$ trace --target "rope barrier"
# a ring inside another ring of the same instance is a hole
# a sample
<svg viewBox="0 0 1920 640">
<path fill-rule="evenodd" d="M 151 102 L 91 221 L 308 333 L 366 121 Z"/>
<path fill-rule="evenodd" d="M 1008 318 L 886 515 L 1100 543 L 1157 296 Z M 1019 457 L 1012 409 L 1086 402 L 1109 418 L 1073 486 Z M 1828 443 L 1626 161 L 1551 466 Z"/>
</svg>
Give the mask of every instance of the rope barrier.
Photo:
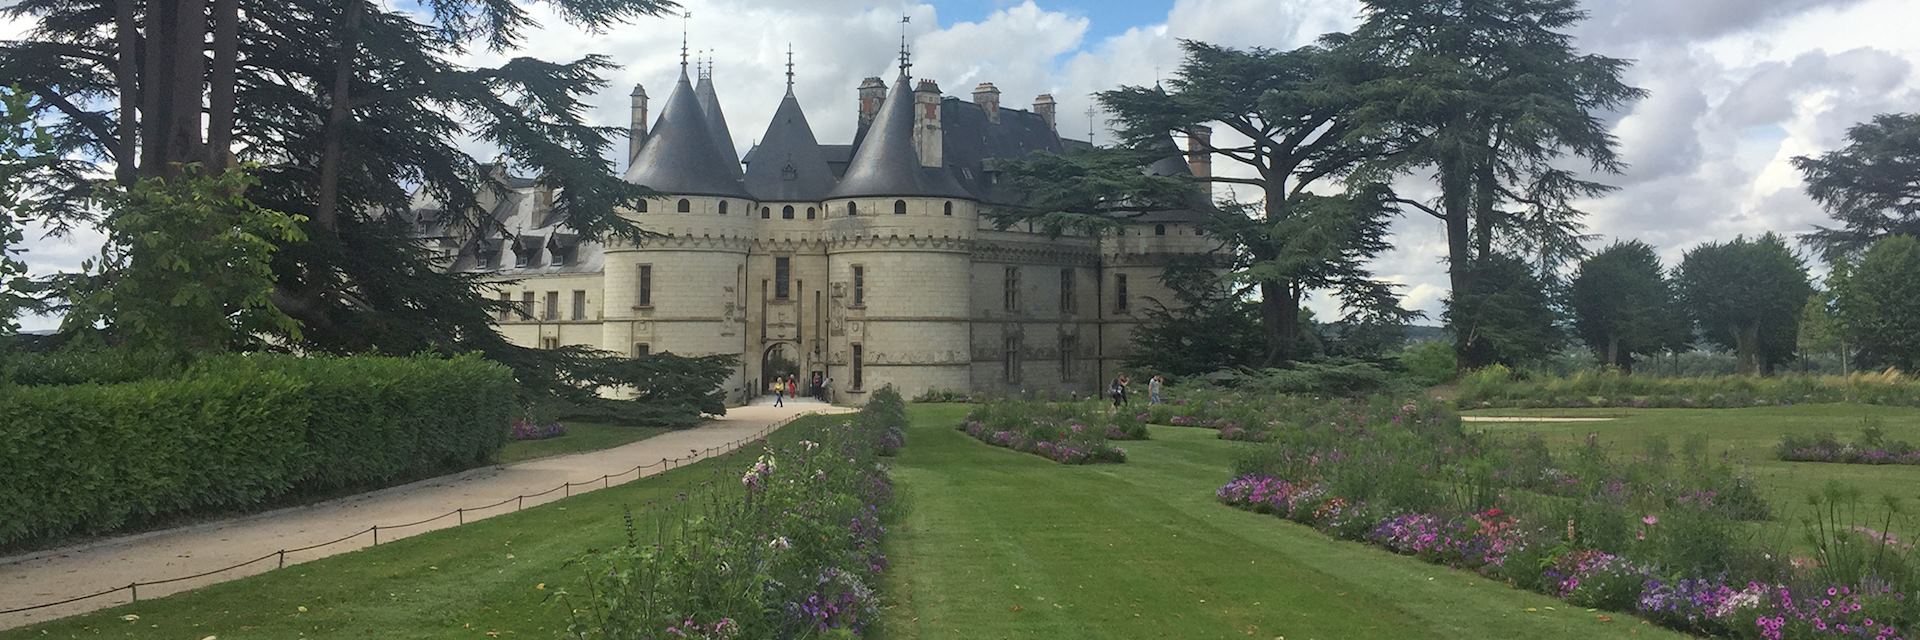
<svg viewBox="0 0 1920 640">
<path fill-rule="evenodd" d="M 136 581 L 126 586 L 36 605 L 0 610 L 1 616 L 70 604 L 127 591 L 133 603 L 139 601 L 138 588 L 191 580 L 230 571 L 271 559 L 277 559 L 276 570 L 286 567 L 286 554 L 307 551 L 348 541 L 370 533 L 373 537 L 372 544 L 378 546 L 380 528 L 395 529 L 417 526 L 452 516 L 459 518 L 455 526 L 465 526 L 464 512 L 488 509 L 515 502 L 517 511 L 524 509 L 524 499 L 538 497 L 565 490 L 567 496 L 571 496 L 571 487 L 577 484 L 585 486 L 597 481 L 605 488 L 610 488 L 612 477 L 635 473 L 635 480 L 646 477 L 643 470 L 660 464 L 664 471 L 673 469 L 675 464 L 698 460 L 705 457 L 738 449 L 748 444 L 763 440 L 773 432 L 808 414 L 787 417 L 766 427 L 752 436 L 704 450 L 689 450 L 690 456 L 685 458 L 663 458 L 658 462 L 643 464 L 617 474 L 604 474 L 597 479 L 576 483 L 570 481 L 560 486 L 536 494 L 522 494 L 480 507 L 461 507 L 447 513 L 420 521 L 397 525 L 374 525 L 340 538 L 308 546 L 279 550 L 252 560 L 196 574 L 146 582 Z"/>
</svg>

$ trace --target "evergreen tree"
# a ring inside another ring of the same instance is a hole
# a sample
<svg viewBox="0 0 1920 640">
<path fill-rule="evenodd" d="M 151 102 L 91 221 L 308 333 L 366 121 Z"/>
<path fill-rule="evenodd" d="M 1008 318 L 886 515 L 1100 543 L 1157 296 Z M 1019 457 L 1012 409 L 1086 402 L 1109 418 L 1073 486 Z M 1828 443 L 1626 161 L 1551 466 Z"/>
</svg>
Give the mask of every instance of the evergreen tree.
<svg viewBox="0 0 1920 640">
<path fill-rule="evenodd" d="M 1684 334 L 1687 326 L 1673 298 L 1672 288 L 1652 247 L 1637 240 L 1615 244 L 1582 261 L 1569 283 L 1567 300 L 1576 334 L 1605 364 L 1630 372 L 1637 357 L 1658 354 L 1668 349 L 1675 341 L 1675 334 Z"/>
<path fill-rule="evenodd" d="M 1497 254 L 1475 262 L 1469 288 L 1453 291 L 1446 302 L 1445 319 L 1453 330 L 1466 334 L 1455 343 L 1466 346 L 1465 358 L 1480 365 L 1497 364 L 1513 366 L 1543 358 L 1560 346 L 1562 340 L 1552 302 L 1545 285 L 1525 262 L 1516 257 Z"/>
<path fill-rule="evenodd" d="M 6 340 L 17 332 L 19 315 L 37 308 L 40 302 L 34 293 L 39 287 L 28 277 L 26 265 L 15 257 L 22 251 L 17 246 L 24 241 L 24 225 L 43 204 L 35 184 L 44 177 L 44 171 L 55 159 L 51 137 L 34 123 L 28 107 L 29 96 L 16 87 L 0 87 L 0 340 Z"/>
<path fill-rule="evenodd" d="M 1754 239 L 1739 237 L 1727 243 L 1709 242 L 1686 252 L 1674 278 L 1678 298 L 1707 342 L 1735 352 L 1737 373 L 1758 373 L 1771 374 L 1776 365 L 1793 359 L 1798 340 L 1798 323 L 1803 307 L 1813 292 L 1804 262 L 1779 235 L 1769 233 Z"/>
<path fill-rule="evenodd" d="M 1559 265 L 1583 255 L 1584 215 L 1572 202 L 1613 190 L 1558 166 L 1568 155 L 1586 160 L 1595 172 L 1618 172 L 1623 166 L 1616 155 L 1616 141 L 1595 113 L 1611 110 L 1646 94 L 1621 82 L 1627 61 L 1577 52 L 1566 30 L 1587 17 L 1575 0 L 1367 0 L 1354 41 L 1388 72 L 1367 83 L 1363 105 L 1354 115 L 1356 134 L 1384 141 L 1390 152 L 1376 157 L 1363 176 L 1430 170 L 1441 189 L 1437 205 L 1404 199 L 1398 201 L 1443 221 L 1446 231 L 1450 285 L 1458 302 L 1472 302 L 1460 292 L 1486 289 L 1471 280 L 1476 273 L 1506 273 L 1508 266 L 1476 267 L 1504 252 L 1534 261 L 1536 277 L 1551 276 Z M 1471 356 L 1475 331 L 1455 327 L 1456 351 L 1462 369 L 1487 364 Z M 1478 317 L 1481 311 L 1455 317 Z"/>
<path fill-rule="evenodd" d="M 1834 298 L 1834 308 L 1843 334 L 1863 351 L 1863 358 L 1870 358 L 1913 372 L 1915 363 L 1920 361 L 1920 241 L 1908 235 L 1893 235 L 1877 241 L 1856 260 L 1838 264 L 1828 279 Z"/>
<path fill-rule="evenodd" d="M 1002 224 L 1031 220 L 1055 231 L 1074 229 L 1103 233 L 1149 212 L 1184 209 L 1204 211 L 1207 230 L 1235 252 L 1228 277 L 1258 290 L 1264 365 L 1302 358 L 1307 353 L 1300 335 L 1302 298 L 1313 290 L 1339 298 L 1349 321 L 1397 324 L 1414 315 L 1401 307 L 1393 285 L 1375 278 L 1366 263 L 1388 247 L 1388 226 L 1394 211 L 1390 193 L 1381 182 L 1352 182 L 1344 194 L 1326 195 L 1307 191 L 1346 177 L 1357 163 L 1378 153 L 1376 146 L 1354 137 L 1350 116 L 1358 99 L 1357 88 L 1376 73 L 1338 36 L 1319 44 L 1285 52 L 1259 48 L 1241 50 L 1182 40 L 1185 59 L 1165 88 L 1128 86 L 1098 93 L 1097 99 L 1113 116 L 1119 146 L 1069 155 L 1041 154 L 997 165 L 1012 190 L 1029 196 L 1023 205 L 999 207 L 991 213 Z M 1245 168 L 1249 177 L 1140 170 L 1144 166 L 1181 161 L 1171 134 L 1186 134 L 1193 150 Z M 1250 186 L 1258 200 L 1253 205 L 1208 204 L 1212 184 Z M 1212 126 L 1245 142 L 1218 146 L 1206 132 Z"/>
<path fill-rule="evenodd" d="M 1172 306 L 1153 299 L 1142 311 L 1148 321 L 1136 328 L 1132 337 L 1134 349 L 1125 364 L 1130 367 L 1184 377 L 1259 365 L 1262 336 L 1258 306 L 1246 300 L 1238 288 L 1224 285 L 1206 261 L 1187 261 L 1169 266 L 1161 277 L 1176 297 Z"/>
<path fill-rule="evenodd" d="M 1798 156 L 1792 161 L 1805 178 L 1807 193 L 1841 224 L 1839 228 L 1820 227 L 1805 238 L 1832 264 L 1866 250 L 1883 236 L 1920 234 L 1920 114 L 1880 114 L 1870 122 L 1856 125 L 1847 131 L 1847 147 L 1815 157 Z"/>
</svg>

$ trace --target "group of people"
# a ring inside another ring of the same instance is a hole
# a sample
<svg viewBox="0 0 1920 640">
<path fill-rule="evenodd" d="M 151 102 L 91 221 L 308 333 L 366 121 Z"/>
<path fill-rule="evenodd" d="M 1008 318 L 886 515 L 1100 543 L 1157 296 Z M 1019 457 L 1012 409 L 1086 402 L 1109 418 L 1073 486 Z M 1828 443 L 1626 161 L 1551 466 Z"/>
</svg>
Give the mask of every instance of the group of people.
<svg viewBox="0 0 1920 640">
<path fill-rule="evenodd" d="M 1129 402 L 1128 393 L 1132 378 L 1126 374 L 1121 374 L 1110 382 L 1107 392 L 1116 408 L 1127 406 Z M 1164 384 L 1164 377 L 1160 375 L 1154 375 L 1149 381 L 1148 385 L 1149 405 L 1155 405 L 1162 402 L 1162 392 Z"/>
<path fill-rule="evenodd" d="M 800 390 L 795 376 L 790 374 L 782 378 L 776 377 L 771 380 L 768 390 L 775 398 L 774 406 L 783 408 L 785 399 L 789 397 L 797 397 Z M 812 377 L 808 389 L 814 397 L 824 402 L 830 401 L 827 395 L 831 385 L 831 377 L 824 378 L 817 373 Z"/>
</svg>

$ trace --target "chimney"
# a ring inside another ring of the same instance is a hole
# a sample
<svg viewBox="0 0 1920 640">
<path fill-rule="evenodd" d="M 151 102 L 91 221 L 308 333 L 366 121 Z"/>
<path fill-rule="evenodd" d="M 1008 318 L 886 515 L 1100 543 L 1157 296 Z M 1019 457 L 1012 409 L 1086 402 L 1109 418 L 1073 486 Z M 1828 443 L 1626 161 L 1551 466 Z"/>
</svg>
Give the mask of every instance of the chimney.
<svg viewBox="0 0 1920 640">
<path fill-rule="evenodd" d="M 923 167 L 943 167 L 943 136 L 941 118 L 942 97 L 938 85 L 931 79 L 920 79 L 913 93 L 914 113 L 914 145 Z"/>
<path fill-rule="evenodd" d="M 1202 126 L 1197 126 L 1188 131 L 1188 161 L 1190 173 L 1197 178 L 1206 178 L 1211 176 L 1211 146 L 1210 142 L 1211 132 L 1210 127 Z"/>
<path fill-rule="evenodd" d="M 636 83 L 631 94 L 629 157 L 630 164 L 636 158 L 648 135 L 647 123 L 648 109 L 648 97 L 642 85 Z"/>
<path fill-rule="evenodd" d="M 999 109 L 1000 105 L 1000 92 L 991 82 L 983 82 L 976 86 L 973 92 L 973 100 L 985 113 L 989 122 L 997 124 L 1000 119 Z"/>
<path fill-rule="evenodd" d="M 1056 102 L 1051 94 L 1041 94 L 1034 99 L 1033 111 L 1042 117 L 1050 129 L 1057 130 L 1056 111 Z"/>
<path fill-rule="evenodd" d="M 862 81 L 858 89 L 859 107 L 859 126 L 863 128 L 872 122 L 885 98 L 887 89 L 880 77 L 868 77 Z"/>
</svg>

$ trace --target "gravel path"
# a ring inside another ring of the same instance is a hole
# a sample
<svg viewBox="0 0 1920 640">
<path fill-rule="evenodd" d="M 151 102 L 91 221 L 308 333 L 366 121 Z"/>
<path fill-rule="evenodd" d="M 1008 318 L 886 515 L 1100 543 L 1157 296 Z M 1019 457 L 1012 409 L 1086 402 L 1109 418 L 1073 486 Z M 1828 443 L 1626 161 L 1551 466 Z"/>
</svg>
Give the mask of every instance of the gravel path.
<svg viewBox="0 0 1920 640">
<path fill-rule="evenodd" d="M 789 401 L 784 408 L 761 404 L 730 409 L 726 416 L 693 429 L 670 432 L 615 448 L 481 468 L 320 503 L 179 528 L 144 533 L 0 559 L 0 610 L 29 606 L 124 587 L 128 584 L 189 576 L 269 556 L 273 557 L 238 569 L 172 583 L 138 587 L 141 599 L 156 597 L 273 570 L 279 563 L 279 551 L 329 542 L 380 525 L 379 540 L 384 542 L 457 525 L 457 516 L 393 530 L 386 527 L 431 518 L 459 508 L 508 501 L 504 506 L 463 513 L 467 522 L 517 509 L 512 498 L 594 479 L 593 485 L 571 487 L 573 494 L 599 489 L 601 475 L 627 473 L 610 481 L 616 484 L 639 477 L 630 473 L 637 465 L 652 464 L 642 475 L 656 475 L 667 468 L 656 463 L 667 458 L 712 457 L 708 450 L 751 437 L 775 423 L 800 414 L 852 411 L 815 402 Z M 0 615 L 0 630 L 128 603 L 131 594 L 125 591 L 33 611 Z M 373 542 L 368 534 L 350 540 L 285 555 L 287 565 L 364 548 Z M 524 499 L 524 507 L 562 499 L 568 492 L 560 491 Z"/>
</svg>

